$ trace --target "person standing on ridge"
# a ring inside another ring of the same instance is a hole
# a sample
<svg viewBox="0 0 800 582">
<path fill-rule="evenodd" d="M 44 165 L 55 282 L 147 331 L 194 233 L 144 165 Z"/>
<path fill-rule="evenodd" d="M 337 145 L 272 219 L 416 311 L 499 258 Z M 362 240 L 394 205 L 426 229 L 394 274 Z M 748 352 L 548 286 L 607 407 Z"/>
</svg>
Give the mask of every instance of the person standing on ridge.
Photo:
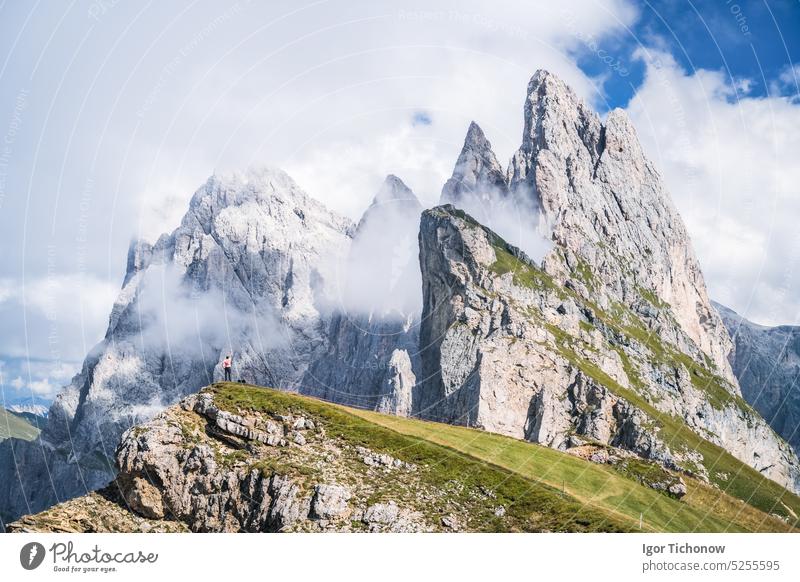
<svg viewBox="0 0 800 582">
<path fill-rule="evenodd" d="M 231 376 L 232 356 L 228 354 L 223 361 L 223 365 L 224 375 L 225 381 L 231 381 Z"/>
</svg>

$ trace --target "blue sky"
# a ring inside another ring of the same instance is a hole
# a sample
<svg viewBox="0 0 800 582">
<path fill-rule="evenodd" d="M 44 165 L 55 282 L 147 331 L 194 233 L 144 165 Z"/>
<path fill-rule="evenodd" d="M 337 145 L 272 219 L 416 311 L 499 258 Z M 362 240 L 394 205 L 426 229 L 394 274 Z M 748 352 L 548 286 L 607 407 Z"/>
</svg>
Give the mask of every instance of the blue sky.
<svg viewBox="0 0 800 582">
<path fill-rule="evenodd" d="M 800 240 L 797 236 L 800 123 L 797 80 L 800 72 L 800 4 L 792 1 L 636 2 L 630 0 L 534 2 L 328 0 L 218 3 L 202 0 L 175 2 L 8 0 L 0 3 L 0 321 L 0 382 L 6 399 L 33 394 L 49 398 L 75 373 L 88 349 L 101 338 L 124 272 L 126 251 L 132 237 L 153 239 L 177 225 L 194 190 L 211 174 L 266 163 L 284 167 L 311 195 L 356 221 L 388 173 L 399 175 L 427 205 L 435 204 L 454 163 L 470 120 L 478 121 L 504 164 L 520 143 L 525 84 L 536 69 L 545 67 L 563 78 L 602 114 L 614 107 L 627 108 L 645 148 L 662 173 L 691 235 L 712 296 L 762 324 L 800 323 Z"/>
<path fill-rule="evenodd" d="M 614 57 L 614 62 L 627 72 L 626 76 L 611 75 L 603 86 L 610 107 L 625 107 L 644 80 L 645 64 L 634 56 L 635 49 L 643 47 L 664 47 L 685 70 L 706 69 L 722 71 L 731 83 L 745 79 L 752 83 L 743 95 L 764 96 L 775 92 L 776 87 L 769 87 L 793 64 L 800 62 L 800 7 L 797 2 L 787 0 L 779 2 L 716 0 L 698 1 L 652 1 L 638 3 L 638 16 L 634 25 L 624 33 L 608 36 L 599 43 L 599 49 Z M 585 47 L 576 54 L 579 67 L 590 76 L 603 75 L 608 66 L 595 52 Z M 776 89 L 784 94 L 797 94 L 797 88 L 782 81 Z"/>
</svg>

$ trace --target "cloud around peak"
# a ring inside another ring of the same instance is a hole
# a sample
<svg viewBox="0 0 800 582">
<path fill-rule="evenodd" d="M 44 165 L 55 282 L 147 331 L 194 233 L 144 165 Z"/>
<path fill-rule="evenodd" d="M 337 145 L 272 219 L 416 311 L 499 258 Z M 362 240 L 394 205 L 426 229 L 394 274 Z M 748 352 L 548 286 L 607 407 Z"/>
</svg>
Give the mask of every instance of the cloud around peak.
<svg viewBox="0 0 800 582">
<path fill-rule="evenodd" d="M 660 170 L 689 231 L 712 297 L 754 321 L 768 325 L 800 323 L 800 237 L 797 233 L 796 220 L 800 213 L 800 199 L 797 195 L 800 173 L 795 154 L 800 150 L 800 105 L 787 96 L 750 97 L 722 71 L 699 69 L 686 72 L 668 52 L 641 49 L 639 55 L 646 65 L 645 80 L 627 109 L 646 152 Z"/>
</svg>

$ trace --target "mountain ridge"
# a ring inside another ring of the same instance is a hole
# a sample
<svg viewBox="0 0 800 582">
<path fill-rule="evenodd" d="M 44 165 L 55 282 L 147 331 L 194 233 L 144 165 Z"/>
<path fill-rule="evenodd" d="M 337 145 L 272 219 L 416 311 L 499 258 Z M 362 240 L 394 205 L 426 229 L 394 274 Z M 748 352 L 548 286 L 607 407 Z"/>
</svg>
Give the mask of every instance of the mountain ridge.
<svg viewBox="0 0 800 582">
<path fill-rule="evenodd" d="M 420 341 L 429 348 L 422 352 L 421 414 L 435 420 L 463 424 L 567 450 L 594 441 L 632 451 L 642 457 L 694 474 L 724 487 L 731 476 L 717 466 L 717 445 L 795 492 L 800 482 L 800 464 L 791 449 L 722 379 L 651 333 L 634 310 L 617 303 L 611 312 L 581 294 L 573 283 L 563 284 L 488 229 L 454 207 L 445 205 L 424 212 L 420 233 L 424 300 Z"/>
<path fill-rule="evenodd" d="M 26 440 L 34 440 L 39 433 L 39 429 L 36 423 L 42 420 L 41 418 L 35 419 L 23 413 L 0 407 L 0 442 L 12 438 Z"/>
</svg>

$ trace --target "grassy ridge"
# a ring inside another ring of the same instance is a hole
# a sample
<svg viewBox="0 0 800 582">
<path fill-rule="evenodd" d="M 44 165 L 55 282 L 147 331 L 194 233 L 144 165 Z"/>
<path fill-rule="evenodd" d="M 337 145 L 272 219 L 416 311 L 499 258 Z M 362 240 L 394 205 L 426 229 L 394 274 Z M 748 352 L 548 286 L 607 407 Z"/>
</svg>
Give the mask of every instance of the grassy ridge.
<svg viewBox="0 0 800 582">
<path fill-rule="evenodd" d="M 359 416 L 350 409 L 290 393 L 238 384 L 220 383 L 210 387 L 217 405 L 228 411 L 247 410 L 277 414 L 301 414 L 314 418 L 324 426 L 327 438 L 342 439 L 350 445 L 367 447 L 374 451 L 385 453 L 419 467 L 418 475 L 429 485 L 441 491 L 449 491 L 456 503 L 462 502 L 461 496 L 474 496 L 476 490 L 490 492 L 485 502 L 485 512 L 473 519 L 469 530 L 477 531 L 619 532 L 631 530 L 631 525 L 622 521 L 621 516 L 599 510 L 583 503 L 547 484 L 531 480 L 515 472 L 454 450 L 415 435 L 402 433 Z M 503 506 L 507 511 L 503 517 L 494 514 L 495 506 Z"/>
<path fill-rule="evenodd" d="M 469 428 L 409 419 L 354 409 L 353 414 L 405 434 L 416 436 L 451 448 L 479 459 L 508 469 L 530 479 L 565 490 L 570 496 L 597 509 L 621 516 L 634 527 L 638 527 L 639 516 L 643 513 L 644 529 L 652 531 L 681 532 L 695 532 L 791 531 L 792 526 L 715 488 L 684 476 L 688 489 L 687 495 L 679 501 L 645 487 L 605 466 L 592 463 L 553 449 L 499 435 Z"/>
<path fill-rule="evenodd" d="M 488 531 L 511 528 L 518 531 L 638 531 L 639 517 L 643 513 L 643 530 L 676 532 L 699 531 L 787 531 L 791 529 L 787 524 L 731 497 L 716 489 L 688 478 L 689 493 L 679 502 L 610 469 L 549 448 L 474 429 L 398 417 L 353 409 L 294 394 L 238 384 L 219 383 L 212 387 L 217 404 L 230 411 L 241 409 L 281 414 L 290 411 L 314 416 L 324 423 L 328 436 L 383 452 L 425 468 L 425 478 L 438 487 L 455 482 L 465 483 L 465 491 L 476 488 L 491 488 L 497 496 L 495 502 L 509 508 L 505 523 L 487 516 L 481 528 Z"/>
<path fill-rule="evenodd" d="M 40 432 L 38 428 L 30 423 L 23 417 L 0 407 L 0 441 L 10 438 L 17 438 L 30 441 L 36 438 Z"/>
</svg>

